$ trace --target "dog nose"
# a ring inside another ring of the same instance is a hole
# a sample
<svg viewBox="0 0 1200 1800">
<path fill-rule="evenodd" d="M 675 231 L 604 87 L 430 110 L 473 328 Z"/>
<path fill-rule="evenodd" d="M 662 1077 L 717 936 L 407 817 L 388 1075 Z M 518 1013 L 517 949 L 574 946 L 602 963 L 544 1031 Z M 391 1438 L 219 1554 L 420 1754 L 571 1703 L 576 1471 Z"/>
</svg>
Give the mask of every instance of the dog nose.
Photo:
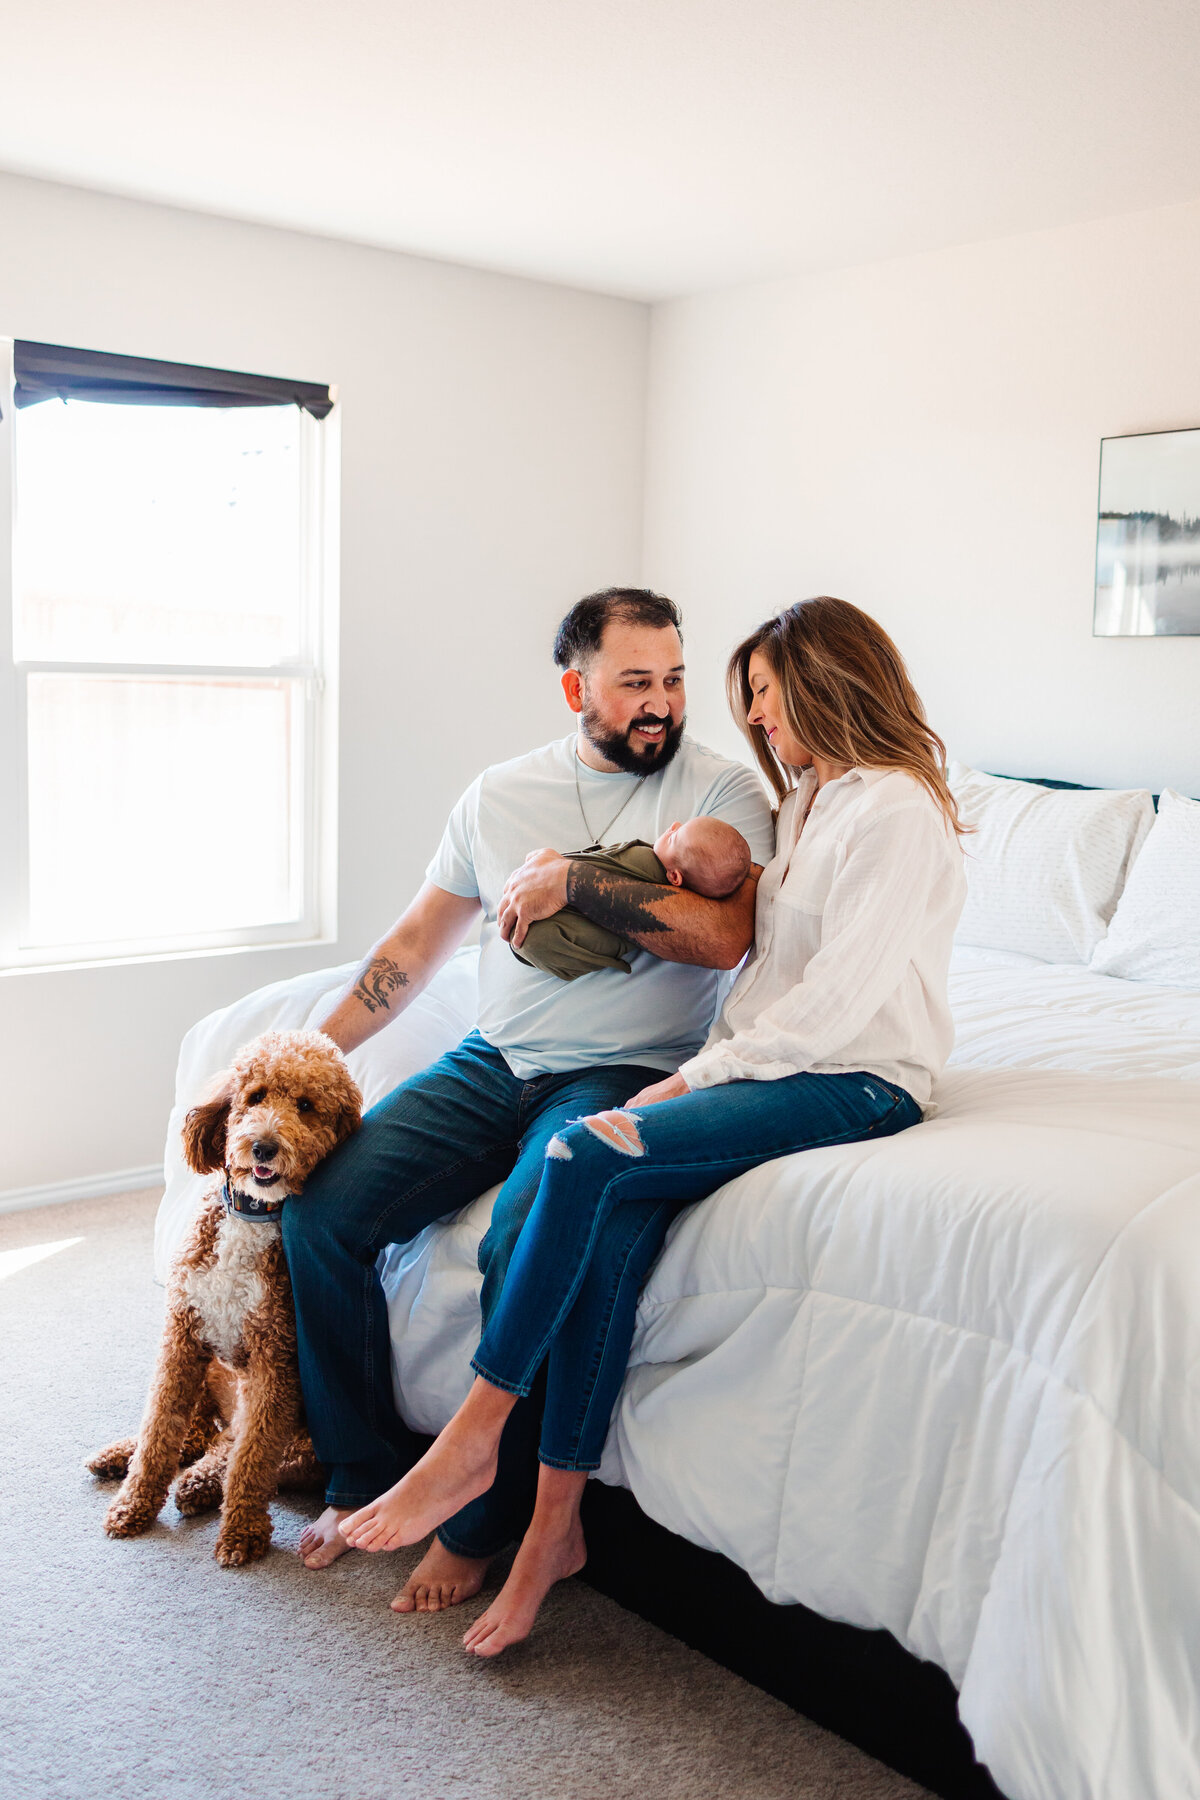
<svg viewBox="0 0 1200 1800">
<path fill-rule="evenodd" d="M 255 1140 L 252 1145 L 252 1151 L 256 1160 L 264 1163 L 270 1161 L 276 1154 L 279 1147 L 276 1142 L 268 1140 Z"/>
</svg>

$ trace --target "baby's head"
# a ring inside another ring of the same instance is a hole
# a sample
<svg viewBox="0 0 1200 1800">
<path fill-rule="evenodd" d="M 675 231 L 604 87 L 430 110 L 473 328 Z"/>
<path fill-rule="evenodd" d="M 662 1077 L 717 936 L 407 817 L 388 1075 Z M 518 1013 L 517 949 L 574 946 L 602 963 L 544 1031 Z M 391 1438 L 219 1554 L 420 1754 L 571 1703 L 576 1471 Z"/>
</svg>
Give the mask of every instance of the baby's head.
<svg viewBox="0 0 1200 1800">
<path fill-rule="evenodd" d="M 752 857 L 746 840 L 734 827 L 715 817 L 696 817 L 684 823 L 675 822 L 655 841 L 653 848 L 673 885 L 686 887 L 706 897 L 723 898 L 736 890 L 750 872 Z"/>
</svg>

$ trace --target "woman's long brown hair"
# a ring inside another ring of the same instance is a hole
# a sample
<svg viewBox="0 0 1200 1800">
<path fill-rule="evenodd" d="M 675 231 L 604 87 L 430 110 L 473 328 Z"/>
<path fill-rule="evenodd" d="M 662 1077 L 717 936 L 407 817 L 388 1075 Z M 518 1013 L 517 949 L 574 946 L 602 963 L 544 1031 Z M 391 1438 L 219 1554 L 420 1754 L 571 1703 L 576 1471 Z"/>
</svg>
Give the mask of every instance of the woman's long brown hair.
<svg viewBox="0 0 1200 1800">
<path fill-rule="evenodd" d="M 749 678 L 749 661 L 756 652 L 764 658 L 778 682 L 782 714 L 792 735 L 819 757 L 849 766 L 905 771 L 928 791 L 955 832 L 963 834 L 957 805 L 946 781 L 946 746 L 928 722 L 899 650 L 880 625 L 855 606 L 837 598 L 822 596 L 799 602 L 757 628 L 733 651 L 726 674 L 730 707 L 769 783 L 780 801 L 795 784 L 794 772 L 777 757 L 761 728 L 748 724 L 753 699 Z"/>
</svg>

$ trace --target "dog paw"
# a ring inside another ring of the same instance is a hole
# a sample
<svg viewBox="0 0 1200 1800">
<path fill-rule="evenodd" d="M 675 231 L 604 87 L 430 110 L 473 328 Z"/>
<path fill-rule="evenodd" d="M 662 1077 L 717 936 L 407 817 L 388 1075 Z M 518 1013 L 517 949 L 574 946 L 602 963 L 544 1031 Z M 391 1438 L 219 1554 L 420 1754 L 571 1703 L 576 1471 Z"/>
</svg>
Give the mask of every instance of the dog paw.
<svg viewBox="0 0 1200 1800">
<path fill-rule="evenodd" d="M 109 1507 L 104 1520 L 104 1531 L 112 1538 L 125 1538 L 143 1534 L 153 1525 L 158 1511 L 139 1498 L 118 1496 Z"/>
<path fill-rule="evenodd" d="M 136 1448 L 136 1438 L 127 1438 L 113 1443 L 88 1460 L 85 1466 L 90 1473 L 104 1479 L 123 1479 L 128 1472 L 129 1466 Z"/>
<path fill-rule="evenodd" d="M 178 1479 L 174 1487 L 173 1496 L 177 1509 L 186 1516 L 192 1516 L 213 1510 L 220 1506 L 223 1496 L 223 1486 L 220 1476 L 213 1472 L 193 1469 Z"/>
<path fill-rule="evenodd" d="M 270 1548 L 271 1536 L 271 1523 L 269 1517 L 264 1522 L 235 1528 L 223 1527 L 214 1550 L 215 1558 L 222 1567 L 234 1567 L 243 1566 L 264 1556 Z"/>
</svg>

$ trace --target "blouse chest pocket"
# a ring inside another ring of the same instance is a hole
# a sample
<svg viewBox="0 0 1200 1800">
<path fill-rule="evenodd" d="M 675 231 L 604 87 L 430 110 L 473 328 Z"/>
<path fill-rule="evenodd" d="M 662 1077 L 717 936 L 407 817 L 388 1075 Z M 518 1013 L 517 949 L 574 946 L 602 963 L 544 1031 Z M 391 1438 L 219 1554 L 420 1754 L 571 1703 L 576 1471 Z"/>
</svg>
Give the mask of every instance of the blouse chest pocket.
<svg viewBox="0 0 1200 1800">
<path fill-rule="evenodd" d="M 831 889 L 844 860 L 844 846 L 840 840 L 824 837 L 806 842 L 803 833 L 792 856 L 778 894 L 780 900 L 802 912 L 817 914 L 823 912 Z"/>
</svg>

